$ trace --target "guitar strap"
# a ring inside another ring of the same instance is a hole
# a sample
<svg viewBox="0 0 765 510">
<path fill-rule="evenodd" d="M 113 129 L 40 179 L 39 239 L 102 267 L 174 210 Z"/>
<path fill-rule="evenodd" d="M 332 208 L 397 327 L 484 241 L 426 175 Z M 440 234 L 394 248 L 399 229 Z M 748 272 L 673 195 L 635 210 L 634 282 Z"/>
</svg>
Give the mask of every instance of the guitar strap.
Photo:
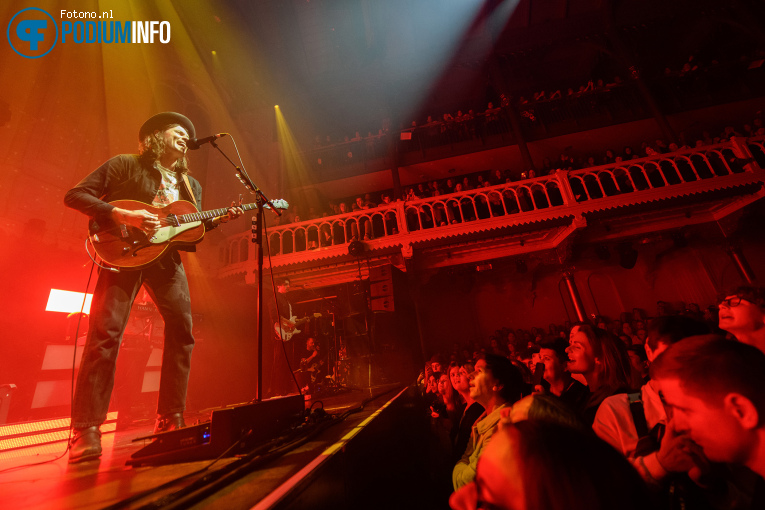
<svg viewBox="0 0 765 510">
<path fill-rule="evenodd" d="M 182 177 L 188 194 L 191 198 L 192 203 L 199 209 L 199 205 L 197 204 L 195 196 L 191 187 L 189 179 L 187 175 L 188 174 L 182 173 Z"/>
</svg>

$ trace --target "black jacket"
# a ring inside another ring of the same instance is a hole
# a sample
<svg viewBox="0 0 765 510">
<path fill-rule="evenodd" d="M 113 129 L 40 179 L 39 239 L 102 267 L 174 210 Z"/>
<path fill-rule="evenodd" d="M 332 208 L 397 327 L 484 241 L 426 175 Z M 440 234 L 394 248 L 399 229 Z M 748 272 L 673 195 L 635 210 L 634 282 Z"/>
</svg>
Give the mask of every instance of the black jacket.
<svg viewBox="0 0 765 510">
<path fill-rule="evenodd" d="M 108 203 L 117 200 L 134 200 L 149 204 L 153 201 L 161 183 L 161 173 L 155 167 L 144 164 L 136 154 L 122 154 L 109 159 L 65 194 L 64 204 L 89 216 L 96 222 L 104 222 L 110 220 L 114 207 Z M 202 188 L 197 180 L 189 175 L 189 181 L 195 201 L 182 181 L 180 185 L 180 198 L 196 204 L 198 210 L 202 197 Z M 203 223 L 207 231 L 215 227 L 210 218 Z M 189 246 L 186 250 L 193 251 L 193 247 Z"/>
</svg>

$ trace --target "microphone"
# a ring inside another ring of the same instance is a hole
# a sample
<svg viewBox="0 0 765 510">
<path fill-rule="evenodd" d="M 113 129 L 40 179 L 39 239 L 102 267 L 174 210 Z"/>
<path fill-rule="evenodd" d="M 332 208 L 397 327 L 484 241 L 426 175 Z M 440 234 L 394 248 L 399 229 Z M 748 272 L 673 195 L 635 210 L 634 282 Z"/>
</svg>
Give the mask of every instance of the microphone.
<svg viewBox="0 0 765 510">
<path fill-rule="evenodd" d="M 228 133 L 220 133 L 200 139 L 198 138 L 188 139 L 187 146 L 189 150 L 196 150 L 200 148 L 204 144 L 212 142 L 220 138 L 228 135 Z"/>
</svg>

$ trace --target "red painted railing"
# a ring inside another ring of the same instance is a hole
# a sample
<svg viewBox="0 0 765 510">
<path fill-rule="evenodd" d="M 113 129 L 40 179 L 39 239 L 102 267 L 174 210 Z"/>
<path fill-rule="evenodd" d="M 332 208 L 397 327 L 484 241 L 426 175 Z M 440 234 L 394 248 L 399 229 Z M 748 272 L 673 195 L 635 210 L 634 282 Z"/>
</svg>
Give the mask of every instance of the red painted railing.
<svg viewBox="0 0 765 510">
<path fill-rule="evenodd" d="M 484 229 L 581 214 L 593 210 L 711 190 L 751 181 L 762 181 L 765 164 L 765 136 L 744 140 L 736 140 L 611 164 L 571 171 L 557 171 L 546 176 L 466 191 L 408 201 L 398 201 L 368 209 L 275 227 L 268 229 L 268 246 L 274 266 L 314 259 L 327 258 L 347 253 L 347 245 L 352 239 L 366 240 L 372 249 L 404 245 L 430 238 L 442 238 Z M 240 234 L 232 237 L 221 257 L 229 270 L 254 256 L 248 234 Z"/>
</svg>

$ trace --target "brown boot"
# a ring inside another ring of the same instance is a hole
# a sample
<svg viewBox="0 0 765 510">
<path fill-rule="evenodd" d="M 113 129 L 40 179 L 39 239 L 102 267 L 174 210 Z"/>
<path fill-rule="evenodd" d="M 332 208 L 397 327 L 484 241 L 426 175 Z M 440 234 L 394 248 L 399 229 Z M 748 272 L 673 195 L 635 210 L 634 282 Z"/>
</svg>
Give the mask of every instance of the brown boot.
<svg viewBox="0 0 765 510">
<path fill-rule="evenodd" d="M 98 426 L 93 426 L 82 429 L 75 429 L 73 437 L 70 444 L 69 459 L 70 464 L 97 459 L 102 455 L 101 438 L 101 433 Z"/>
<path fill-rule="evenodd" d="M 183 413 L 173 413 L 159 416 L 155 424 L 154 432 L 155 434 L 179 429 L 185 427 L 185 421 L 184 423 Z"/>
</svg>

